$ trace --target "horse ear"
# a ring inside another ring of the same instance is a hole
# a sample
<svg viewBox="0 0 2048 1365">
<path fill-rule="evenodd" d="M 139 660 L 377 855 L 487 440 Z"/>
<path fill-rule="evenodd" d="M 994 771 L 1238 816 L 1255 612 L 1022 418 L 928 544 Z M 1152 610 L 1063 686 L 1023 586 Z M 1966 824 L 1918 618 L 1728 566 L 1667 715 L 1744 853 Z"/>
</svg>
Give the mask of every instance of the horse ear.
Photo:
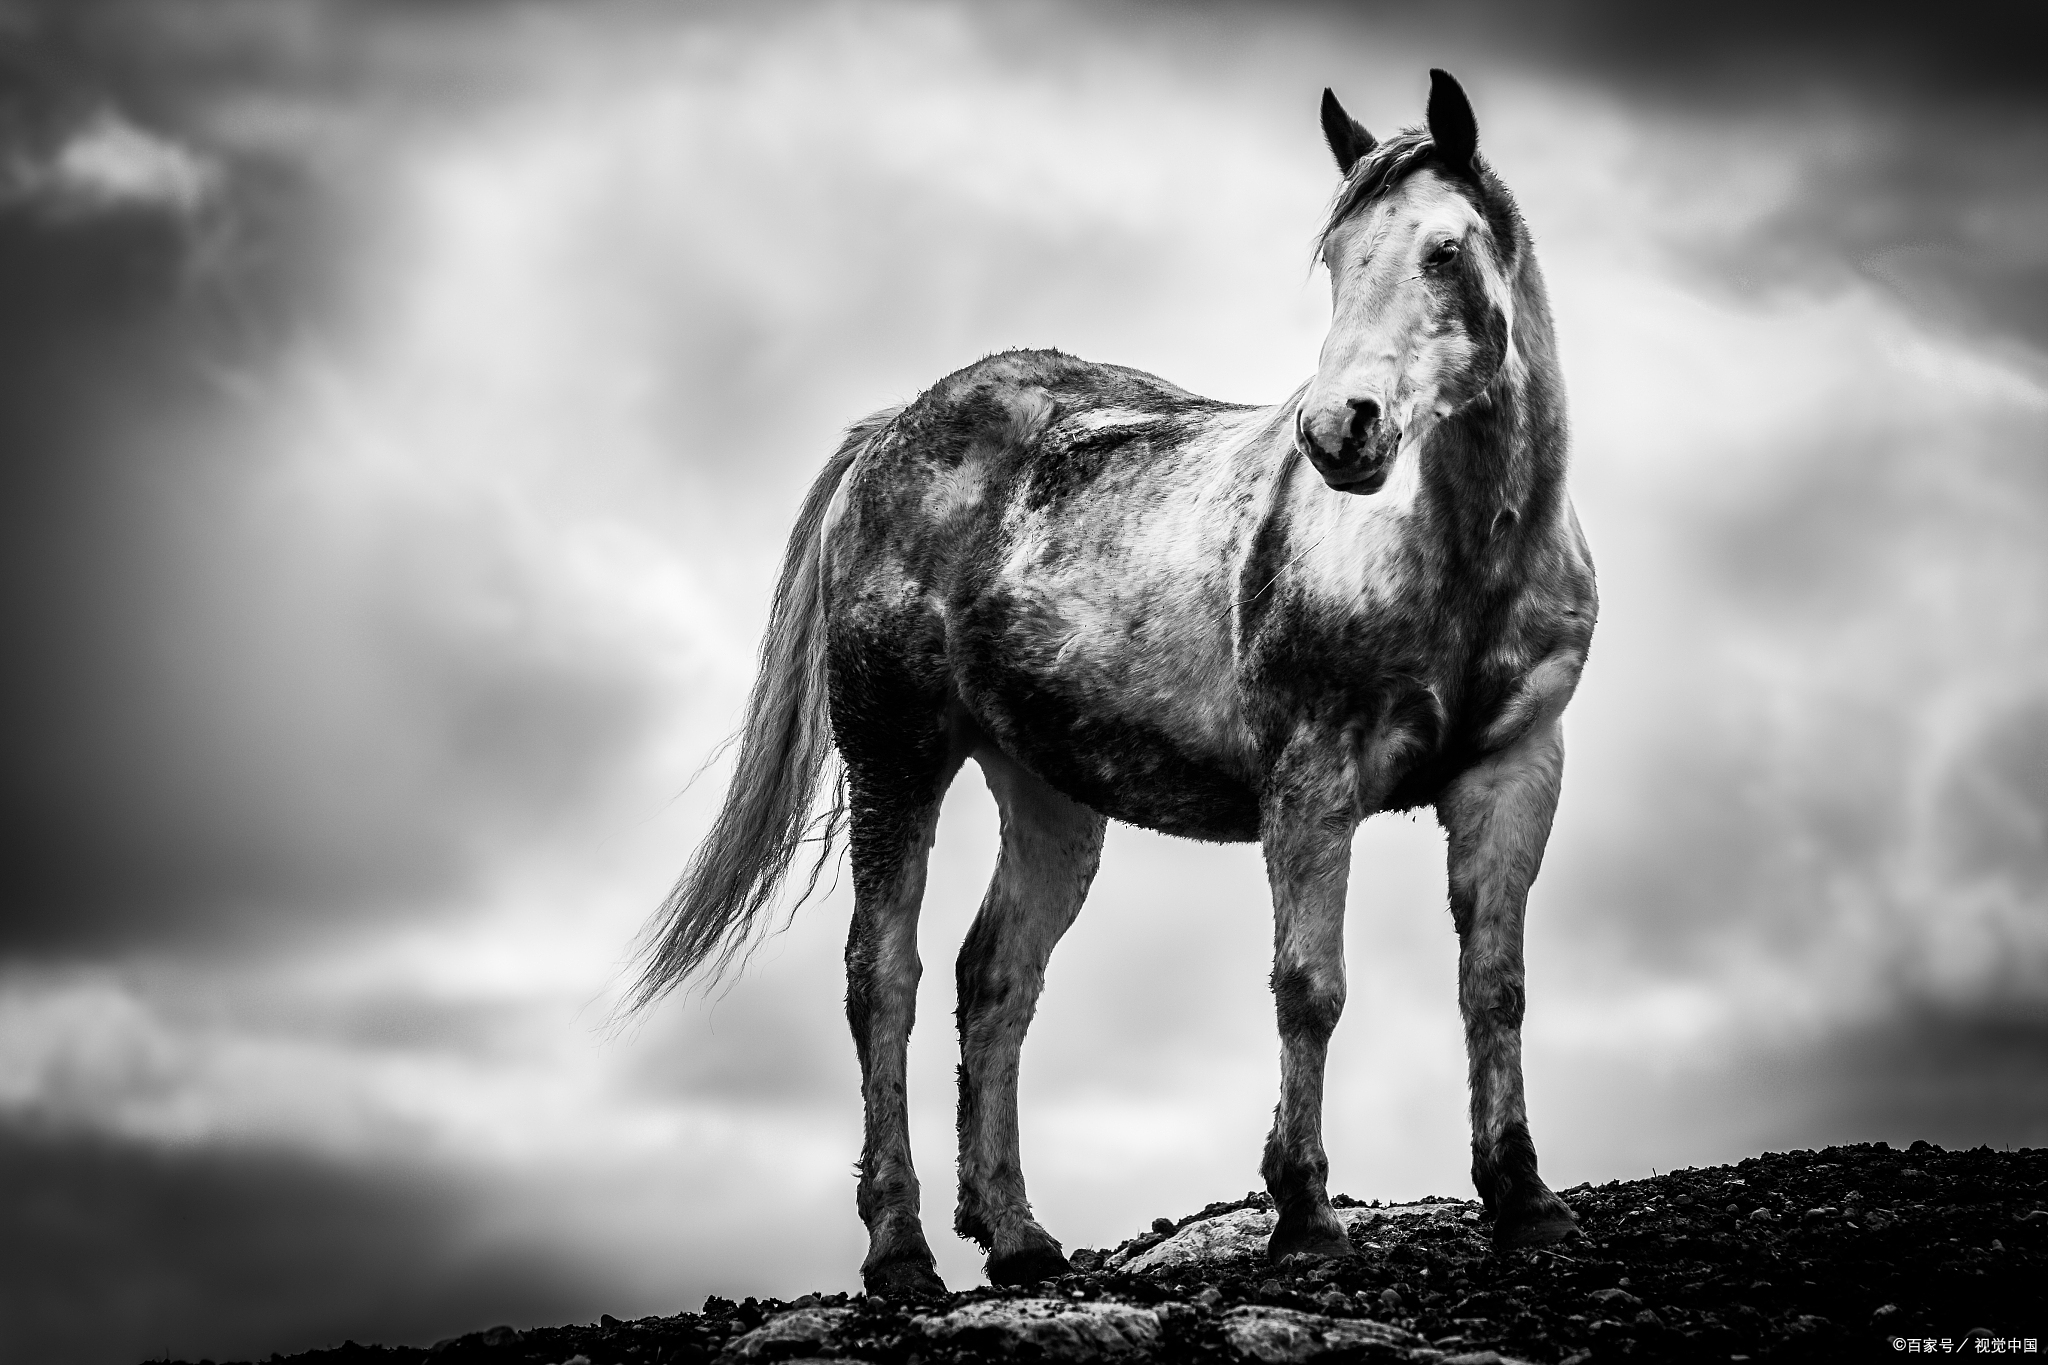
<svg viewBox="0 0 2048 1365">
<path fill-rule="evenodd" d="M 1370 153 L 1377 146 L 1377 140 L 1344 110 L 1331 89 L 1325 88 L 1321 104 L 1321 124 L 1326 140 L 1342 174 L 1348 174 L 1358 160 Z"/>
<path fill-rule="evenodd" d="M 1431 92 L 1426 106 L 1428 128 L 1440 159 L 1453 170 L 1468 175 L 1473 173 L 1478 137 L 1476 120 L 1467 96 L 1455 78 L 1442 69 L 1431 69 Z"/>
</svg>

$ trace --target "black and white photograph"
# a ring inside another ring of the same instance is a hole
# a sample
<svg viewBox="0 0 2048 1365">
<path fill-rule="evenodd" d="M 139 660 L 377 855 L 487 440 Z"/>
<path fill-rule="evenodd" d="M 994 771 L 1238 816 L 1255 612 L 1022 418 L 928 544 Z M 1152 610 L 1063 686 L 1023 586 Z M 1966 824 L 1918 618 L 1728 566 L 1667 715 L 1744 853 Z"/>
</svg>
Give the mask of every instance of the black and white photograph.
<svg viewBox="0 0 2048 1365">
<path fill-rule="evenodd" d="M 1584 1365 L 2039 1354 L 2048 1335 L 2048 77 L 2034 7 L 1001 0 L 0 0 L 0 1361 L 13 1365 L 740 1365 L 753 1362 Z"/>
</svg>

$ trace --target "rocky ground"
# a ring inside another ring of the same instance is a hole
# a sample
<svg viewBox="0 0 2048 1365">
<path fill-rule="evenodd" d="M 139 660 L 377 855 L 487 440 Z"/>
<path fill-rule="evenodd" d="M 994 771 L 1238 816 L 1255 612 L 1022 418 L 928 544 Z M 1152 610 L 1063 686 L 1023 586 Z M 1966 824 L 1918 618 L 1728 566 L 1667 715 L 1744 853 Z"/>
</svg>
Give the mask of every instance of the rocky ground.
<svg viewBox="0 0 2048 1365">
<path fill-rule="evenodd" d="M 1449 1199 L 1387 1207 L 1339 1198 L 1357 1253 L 1339 1263 L 1301 1258 L 1270 1267 L 1261 1254 L 1273 1214 L 1260 1194 L 1168 1221 L 1112 1250 L 1073 1252 L 1076 1273 L 1023 1290 L 978 1289 L 921 1305 L 834 1294 L 789 1302 L 710 1299 L 697 1314 L 522 1331 L 501 1327 L 420 1348 L 347 1346 L 290 1357 L 296 1365 L 412 1365 L 678 1365 L 818 1361 L 905 1365 L 978 1360 L 1292 1362 L 1400 1361 L 1471 1365 L 1511 1362 L 1866 1360 L 1905 1354 L 2041 1354 L 2048 1349 L 2048 1149 L 1947 1151 L 1918 1142 L 1905 1151 L 1878 1144 L 1760 1156 L 1737 1164 L 1562 1191 L 1585 1235 L 1554 1249 L 1495 1254 L 1477 1204 Z"/>
</svg>

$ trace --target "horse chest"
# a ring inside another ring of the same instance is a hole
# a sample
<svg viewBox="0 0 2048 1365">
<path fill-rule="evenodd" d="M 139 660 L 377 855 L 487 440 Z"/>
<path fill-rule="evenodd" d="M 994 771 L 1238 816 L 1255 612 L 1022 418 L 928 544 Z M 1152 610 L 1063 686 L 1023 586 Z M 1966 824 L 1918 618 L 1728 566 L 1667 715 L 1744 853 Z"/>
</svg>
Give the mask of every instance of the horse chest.
<svg viewBox="0 0 2048 1365">
<path fill-rule="evenodd" d="M 1431 802 L 1444 782 L 1483 751 L 1503 712 L 1558 645 L 1568 618 L 1528 591 L 1486 592 L 1455 584 L 1429 592 L 1360 594 L 1339 602 L 1299 588 L 1281 592 L 1268 612 L 1246 622 L 1238 688 L 1262 766 L 1276 764 L 1291 745 L 1338 749 L 1349 734 L 1391 745 L 1403 755 L 1394 804 L 1405 807 Z"/>
</svg>

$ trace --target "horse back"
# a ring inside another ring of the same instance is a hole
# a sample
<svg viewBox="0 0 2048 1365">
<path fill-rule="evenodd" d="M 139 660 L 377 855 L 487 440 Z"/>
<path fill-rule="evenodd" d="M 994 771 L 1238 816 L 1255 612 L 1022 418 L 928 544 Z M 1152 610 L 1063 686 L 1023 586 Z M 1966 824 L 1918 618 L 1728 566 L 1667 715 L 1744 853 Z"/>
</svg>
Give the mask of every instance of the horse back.
<svg viewBox="0 0 2048 1365">
<path fill-rule="evenodd" d="M 1255 750 L 1235 686 L 1236 600 L 1244 556 L 1285 465 L 1285 439 L 1270 439 L 1278 410 L 1217 403 L 1131 369 L 1086 363 L 1056 352 L 1011 352 L 984 360 L 941 381 L 898 415 L 853 468 L 825 528 L 827 623 L 836 727 L 853 764 L 876 734 L 917 714 L 965 713 L 985 741 L 1074 798 L 1112 817 L 1175 834 L 1222 841 L 1257 837 Z"/>
</svg>

